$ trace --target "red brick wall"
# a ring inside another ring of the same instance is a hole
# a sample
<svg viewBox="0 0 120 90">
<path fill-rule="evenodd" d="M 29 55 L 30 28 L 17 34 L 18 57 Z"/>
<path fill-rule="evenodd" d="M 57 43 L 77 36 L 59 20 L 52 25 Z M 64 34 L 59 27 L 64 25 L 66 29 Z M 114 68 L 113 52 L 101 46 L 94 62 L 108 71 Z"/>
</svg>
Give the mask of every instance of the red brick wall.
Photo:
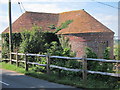
<svg viewBox="0 0 120 90">
<path fill-rule="evenodd" d="M 85 55 L 85 47 L 89 47 L 93 49 L 93 51 L 97 54 L 99 58 L 103 58 L 103 53 L 106 47 L 110 47 L 111 49 L 110 54 L 110 58 L 113 58 L 113 35 L 115 34 L 111 33 L 104 33 L 100 32 L 102 33 L 88 33 L 74 34 L 64 35 L 64 36 L 69 38 L 69 42 L 71 45 L 71 47 L 72 51 L 76 52 L 76 56 L 79 57 L 83 57 L 81 56 Z"/>
</svg>

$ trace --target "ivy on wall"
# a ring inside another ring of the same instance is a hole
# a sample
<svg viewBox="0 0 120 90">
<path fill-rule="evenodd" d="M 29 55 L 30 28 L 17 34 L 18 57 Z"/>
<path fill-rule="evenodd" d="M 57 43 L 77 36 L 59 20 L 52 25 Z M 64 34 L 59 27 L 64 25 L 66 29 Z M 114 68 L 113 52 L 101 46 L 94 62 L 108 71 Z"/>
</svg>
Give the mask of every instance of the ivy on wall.
<svg viewBox="0 0 120 90">
<path fill-rule="evenodd" d="M 32 53 L 43 53 L 41 54 L 50 53 L 52 55 L 61 55 L 66 56 L 64 55 L 69 56 L 73 56 L 74 54 L 72 52 L 70 47 L 65 47 L 65 48 L 61 45 L 69 45 L 67 44 L 68 42 L 68 40 L 62 40 L 67 42 L 61 42 L 60 43 L 59 37 L 55 33 L 46 31 L 47 32 L 43 32 L 43 30 L 39 29 L 40 28 L 35 26 L 31 29 L 33 30 L 24 30 L 23 32 L 19 33 L 13 33 L 12 36 L 12 51 L 15 52 L 17 51 L 23 53 L 27 52 Z M 3 58 L 5 58 L 9 57 L 5 55 L 9 53 L 9 34 L 7 33 L 4 34 L 2 34 L 2 38 L 4 39 L 4 42 L 2 46 L 3 46 L 2 48 L 2 52 Z M 62 39 L 64 39 L 63 36 Z"/>
<path fill-rule="evenodd" d="M 53 32 L 56 33 L 61 30 L 68 27 L 69 24 L 73 22 L 73 20 L 67 20 L 58 27 L 56 28 L 57 29 Z"/>
</svg>

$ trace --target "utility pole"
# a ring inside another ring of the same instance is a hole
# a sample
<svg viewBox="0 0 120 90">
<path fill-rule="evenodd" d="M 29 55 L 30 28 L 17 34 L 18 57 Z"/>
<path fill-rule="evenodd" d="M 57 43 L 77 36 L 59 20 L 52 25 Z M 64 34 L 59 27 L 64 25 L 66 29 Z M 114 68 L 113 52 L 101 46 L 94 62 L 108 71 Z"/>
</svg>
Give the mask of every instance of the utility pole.
<svg viewBox="0 0 120 90">
<path fill-rule="evenodd" d="M 12 64 L 12 54 L 11 56 L 12 48 L 12 24 L 11 11 L 11 0 L 9 0 L 8 10 L 9 12 L 9 54 L 10 58 L 9 56 L 10 60 L 10 64 Z"/>
</svg>

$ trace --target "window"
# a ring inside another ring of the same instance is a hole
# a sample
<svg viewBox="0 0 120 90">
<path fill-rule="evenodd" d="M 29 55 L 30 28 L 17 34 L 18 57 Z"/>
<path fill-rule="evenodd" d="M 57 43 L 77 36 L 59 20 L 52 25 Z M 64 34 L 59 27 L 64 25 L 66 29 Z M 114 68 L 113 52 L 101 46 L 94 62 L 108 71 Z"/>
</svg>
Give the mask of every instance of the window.
<svg viewBox="0 0 120 90">
<path fill-rule="evenodd" d="M 110 46 L 109 45 L 108 41 L 106 41 L 106 47 Z"/>
</svg>

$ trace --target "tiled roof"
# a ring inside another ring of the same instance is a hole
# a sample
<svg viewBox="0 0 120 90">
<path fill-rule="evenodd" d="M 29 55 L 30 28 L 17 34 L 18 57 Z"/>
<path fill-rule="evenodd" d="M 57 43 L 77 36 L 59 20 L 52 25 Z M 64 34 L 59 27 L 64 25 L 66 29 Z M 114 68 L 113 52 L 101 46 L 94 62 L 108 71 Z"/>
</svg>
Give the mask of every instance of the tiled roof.
<svg viewBox="0 0 120 90">
<path fill-rule="evenodd" d="M 58 16 L 60 15 L 56 14 L 50 13 L 45 13 L 31 12 L 26 12 L 20 16 L 12 25 L 12 32 L 15 33 L 23 31 L 23 29 L 31 30 L 34 25 L 42 27 L 42 30 L 49 31 L 54 31 L 52 29 L 48 28 L 49 26 L 53 24 L 56 25 L 57 25 L 58 20 Z M 4 31 L 2 32 L 5 33 L 9 31 L 8 28 Z"/>
<path fill-rule="evenodd" d="M 103 32 L 114 32 L 112 31 L 98 21 L 85 11 L 83 10 L 76 10 L 78 11 L 74 11 L 68 12 L 60 13 L 59 17 L 58 26 L 63 22 L 65 22 L 67 20 L 72 20 L 74 21 L 70 24 L 69 24 L 67 28 L 61 30 L 56 34 L 66 34 L 81 33 L 88 33 Z"/>
<path fill-rule="evenodd" d="M 12 24 L 12 28 L 13 28 L 12 30 L 14 33 L 23 31 L 23 29 L 30 29 L 35 25 L 42 27 L 42 30 L 53 31 L 55 31 L 47 27 L 53 24 L 57 26 L 59 26 L 67 20 L 73 20 L 73 22 L 72 23 L 68 25 L 68 27 L 61 30 L 56 34 L 66 34 L 85 33 L 104 32 L 112 32 L 113 34 L 113 31 L 112 31 L 98 21 L 85 11 L 83 10 L 75 10 L 77 11 L 72 11 L 60 13 L 59 14 L 49 13 L 44 13 L 30 12 L 26 12 L 21 16 Z M 2 33 L 5 33 L 9 31 L 8 28 Z"/>
</svg>

